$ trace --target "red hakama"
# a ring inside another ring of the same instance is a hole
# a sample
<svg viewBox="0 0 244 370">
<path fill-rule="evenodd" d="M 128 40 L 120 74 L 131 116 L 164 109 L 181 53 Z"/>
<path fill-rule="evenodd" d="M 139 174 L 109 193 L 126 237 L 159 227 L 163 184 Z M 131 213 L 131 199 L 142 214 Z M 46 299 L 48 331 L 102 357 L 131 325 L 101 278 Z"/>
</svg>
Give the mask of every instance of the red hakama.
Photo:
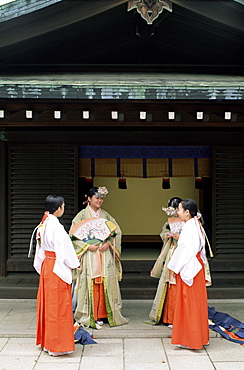
<svg viewBox="0 0 244 370">
<path fill-rule="evenodd" d="M 101 283 L 97 283 L 95 278 L 93 288 L 94 296 L 94 308 L 93 306 L 94 314 L 94 319 L 95 321 L 99 319 L 106 318 L 108 317 L 107 313 L 105 299 L 104 285 L 101 281 Z"/>
<path fill-rule="evenodd" d="M 172 344 L 188 346 L 192 349 L 200 349 L 209 342 L 208 312 L 207 297 L 205 278 L 204 264 L 200 256 L 200 251 L 196 257 L 203 267 L 194 278 L 192 286 L 188 286 L 181 278 L 179 273 L 176 276 L 176 302 L 173 325 L 172 336 Z"/>
<path fill-rule="evenodd" d="M 167 283 L 167 290 L 163 308 L 163 312 L 161 320 L 163 323 L 172 324 L 173 324 L 174 314 L 175 309 L 176 291 L 176 285 Z"/>
<path fill-rule="evenodd" d="M 37 325 L 36 344 L 52 352 L 63 352 L 74 351 L 74 332 L 72 310 L 71 285 L 65 282 L 54 273 L 53 272 L 54 265 L 56 258 L 55 252 L 45 251 L 46 258 L 44 260 L 42 264 L 37 297 Z"/>
</svg>

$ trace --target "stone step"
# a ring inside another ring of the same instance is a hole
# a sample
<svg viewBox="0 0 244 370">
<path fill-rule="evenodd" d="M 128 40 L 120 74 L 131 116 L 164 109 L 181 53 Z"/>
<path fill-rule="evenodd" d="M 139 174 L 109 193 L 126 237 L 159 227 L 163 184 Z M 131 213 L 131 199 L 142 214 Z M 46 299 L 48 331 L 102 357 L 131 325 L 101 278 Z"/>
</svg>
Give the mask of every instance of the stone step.
<svg viewBox="0 0 244 370">
<path fill-rule="evenodd" d="M 208 295 L 208 299 L 238 299 L 244 297 L 244 286 L 233 286 L 229 287 L 207 287 Z M 7 287 L 0 287 L 0 299 L 35 299 L 37 292 L 37 287 L 12 287 L 5 288 Z M 121 287 L 121 295 L 123 299 L 153 299 L 155 295 L 156 291 L 156 287 Z"/>
<path fill-rule="evenodd" d="M 208 296 L 209 299 L 239 299 L 243 297 L 244 297 L 244 286 L 232 286 L 231 288 L 229 287 L 209 287 L 207 288 Z M 155 296 L 156 290 L 152 288 L 121 288 L 121 293 L 122 299 L 151 299 L 153 300 Z"/>
<path fill-rule="evenodd" d="M 141 271 L 134 271 L 128 272 L 124 271 L 122 280 L 120 283 L 121 294 L 123 299 L 152 299 L 154 298 L 159 280 L 149 276 L 148 262 L 146 262 L 142 265 L 146 268 Z M 0 277 L 0 298 L 16 298 L 29 299 L 36 298 L 39 276 L 35 273 L 21 273 L 17 274 L 11 274 L 6 277 Z M 208 292 L 209 298 L 217 299 L 228 298 L 232 299 L 237 298 L 244 297 L 244 273 L 213 272 L 212 275 L 212 279 L 213 283 L 211 287 L 208 287 Z M 131 267 L 129 264 L 129 271 Z"/>
<path fill-rule="evenodd" d="M 244 286 L 244 273 L 242 272 L 230 272 L 232 273 L 224 272 L 214 272 L 211 274 L 212 278 L 212 285 L 215 286 L 230 286 L 230 287 L 234 285 L 235 286 Z"/>
<path fill-rule="evenodd" d="M 155 262 L 155 260 L 123 260 L 122 263 L 123 273 L 132 272 L 139 272 L 143 273 L 144 272 L 148 274 L 149 275 L 152 268 Z"/>
<path fill-rule="evenodd" d="M 147 287 L 150 286 L 154 287 L 158 285 L 159 279 L 150 277 L 148 271 L 147 273 L 138 271 L 138 272 L 123 272 L 123 278 L 121 282 L 121 286 L 133 286 L 138 287 L 143 286 Z M 224 273 L 214 272 L 211 274 L 212 280 L 212 286 L 224 286 L 228 287 L 236 286 L 244 286 L 244 273 Z"/>
<path fill-rule="evenodd" d="M 229 287 L 223 286 L 211 286 L 207 288 L 208 296 L 209 299 L 242 299 L 244 296 L 244 285 L 242 286 L 236 286 L 232 285 L 234 286 L 227 286 Z"/>
</svg>

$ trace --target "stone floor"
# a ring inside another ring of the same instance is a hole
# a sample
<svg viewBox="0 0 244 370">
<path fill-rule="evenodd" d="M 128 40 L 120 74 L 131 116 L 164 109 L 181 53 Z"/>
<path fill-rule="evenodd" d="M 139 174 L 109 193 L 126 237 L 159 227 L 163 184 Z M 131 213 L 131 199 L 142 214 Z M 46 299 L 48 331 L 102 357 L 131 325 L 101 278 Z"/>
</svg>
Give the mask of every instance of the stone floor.
<svg viewBox="0 0 244 370">
<path fill-rule="evenodd" d="M 177 348 L 170 343 L 171 329 L 163 325 L 152 326 L 145 323 L 152 304 L 152 300 L 123 300 L 123 315 L 131 319 L 128 324 L 120 327 L 110 328 L 106 325 L 100 330 L 88 329 L 95 338 L 98 344 L 83 346 L 77 343 L 76 350 L 72 355 L 59 357 L 50 357 L 35 345 L 35 309 L 36 301 L 32 299 L 0 299 L 0 370 L 50 370 L 54 369 L 65 370 L 78 370 L 89 369 L 94 370 L 184 370 L 244 370 L 244 346 L 223 339 L 214 332 L 210 332 L 210 345 L 201 350 L 188 350 Z M 244 323 L 244 312 L 243 307 L 244 299 L 234 300 L 209 300 L 209 305 L 221 312 L 226 312 Z"/>
</svg>

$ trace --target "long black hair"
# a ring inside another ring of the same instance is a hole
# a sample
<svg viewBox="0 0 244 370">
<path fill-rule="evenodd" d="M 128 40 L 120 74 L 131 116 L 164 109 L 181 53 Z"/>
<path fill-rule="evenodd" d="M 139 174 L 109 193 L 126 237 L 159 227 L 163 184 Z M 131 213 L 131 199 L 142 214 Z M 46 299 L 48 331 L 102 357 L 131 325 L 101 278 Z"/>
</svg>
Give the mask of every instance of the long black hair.
<svg viewBox="0 0 244 370">
<path fill-rule="evenodd" d="M 168 202 L 168 207 L 174 207 L 172 208 L 177 209 L 179 204 L 180 203 L 182 199 L 179 197 L 175 197 L 171 198 Z"/>
<path fill-rule="evenodd" d="M 184 199 L 179 203 L 181 203 L 184 210 L 189 210 L 191 217 L 193 217 L 197 216 L 198 207 L 196 202 L 192 199 Z"/>
<path fill-rule="evenodd" d="M 98 191 L 98 187 L 93 187 L 89 189 L 87 196 L 91 198 L 92 198 L 92 196 L 96 194 Z"/>
<path fill-rule="evenodd" d="M 47 196 L 45 200 L 45 210 L 52 214 L 60 207 L 61 207 L 64 202 L 64 198 L 63 197 L 58 195 L 52 195 L 54 194 Z"/>
</svg>

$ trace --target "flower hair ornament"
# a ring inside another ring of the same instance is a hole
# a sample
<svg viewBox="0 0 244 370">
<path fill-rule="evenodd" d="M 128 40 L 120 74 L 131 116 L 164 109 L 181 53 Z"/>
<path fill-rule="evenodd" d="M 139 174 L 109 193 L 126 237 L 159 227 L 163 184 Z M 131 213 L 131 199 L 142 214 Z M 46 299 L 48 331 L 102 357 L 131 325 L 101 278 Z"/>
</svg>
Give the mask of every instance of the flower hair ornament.
<svg viewBox="0 0 244 370">
<path fill-rule="evenodd" d="M 96 197 L 100 197 L 102 198 L 107 197 L 105 196 L 109 193 L 108 192 L 107 188 L 103 186 L 104 187 L 98 187 L 98 189 L 96 193 L 95 192 Z"/>
<path fill-rule="evenodd" d="M 176 215 L 177 211 L 174 207 L 170 206 L 168 207 L 162 207 L 162 209 L 168 216 L 172 216 Z"/>
</svg>

